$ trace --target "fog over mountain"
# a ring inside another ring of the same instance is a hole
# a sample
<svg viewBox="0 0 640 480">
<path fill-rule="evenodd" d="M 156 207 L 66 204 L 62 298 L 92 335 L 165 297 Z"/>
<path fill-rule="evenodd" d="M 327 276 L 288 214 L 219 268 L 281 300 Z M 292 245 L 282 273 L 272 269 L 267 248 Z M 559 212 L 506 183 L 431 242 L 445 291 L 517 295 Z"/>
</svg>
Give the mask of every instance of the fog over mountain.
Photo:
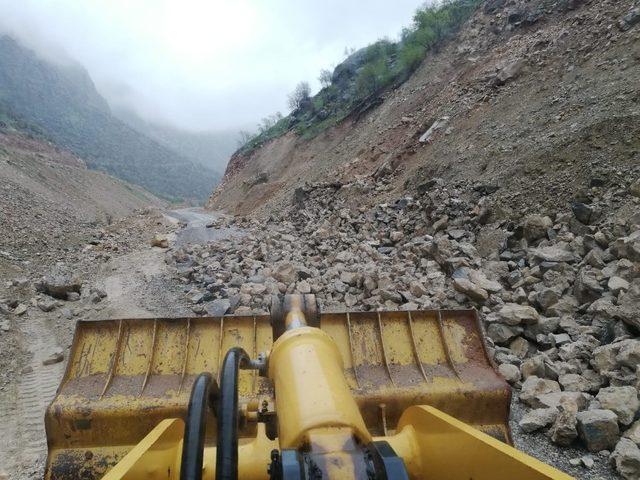
<svg viewBox="0 0 640 480">
<path fill-rule="evenodd" d="M 8 33 L 49 59 L 62 63 L 78 62 L 85 67 L 112 108 L 132 110 L 146 120 L 196 131 L 242 128 L 252 129 L 262 117 L 279 110 L 285 112 L 287 95 L 300 80 L 309 81 L 315 90 L 318 85 L 317 78 L 321 68 L 330 68 L 343 60 L 345 47 L 358 48 L 384 36 L 396 37 L 421 2 L 414 0 L 396 0 L 302 2 L 290 0 L 259 1 L 255 0 L 223 1 L 201 0 L 105 0 L 88 3 L 71 0 L 47 1 L 37 0 L 0 0 L 0 32 Z"/>
</svg>

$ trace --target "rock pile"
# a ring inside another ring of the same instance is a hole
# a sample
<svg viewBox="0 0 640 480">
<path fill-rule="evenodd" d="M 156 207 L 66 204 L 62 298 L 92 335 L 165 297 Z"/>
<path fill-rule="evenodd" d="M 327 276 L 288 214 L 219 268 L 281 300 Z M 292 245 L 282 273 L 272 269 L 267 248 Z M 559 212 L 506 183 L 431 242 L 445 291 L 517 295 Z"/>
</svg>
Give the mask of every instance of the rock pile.
<svg viewBox="0 0 640 480">
<path fill-rule="evenodd" d="M 358 206 L 356 200 L 369 191 L 386 188 L 380 181 L 358 180 L 350 184 L 315 184 L 296 191 L 294 204 L 286 214 L 261 221 L 242 218 L 220 220 L 245 230 L 246 235 L 205 245 L 183 246 L 169 251 L 168 261 L 174 264 L 197 314 L 266 313 L 272 293 L 316 293 L 323 310 L 353 309 L 358 310 L 476 307 L 481 313 L 500 373 L 519 391 L 519 400 L 530 408 L 519 424 L 525 433 L 547 429 L 550 440 L 559 445 L 581 444 L 591 452 L 611 452 L 611 461 L 625 479 L 640 476 L 640 430 L 638 393 L 640 366 L 640 207 L 627 188 L 616 203 L 625 205 L 625 215 L 612 215 L 607 203 L 568 205 L 566 211 L 552 216 L 531 213 L 516 221 L 499 221 L 492 210 L 491 195 L 497 187 L 486 185 L 451 187 L 437 179 L 419 187 L 417 195 L 369 208 Z M 583 466 L 593 465 L 592 457 L 584 457 Z"/>
</svg>

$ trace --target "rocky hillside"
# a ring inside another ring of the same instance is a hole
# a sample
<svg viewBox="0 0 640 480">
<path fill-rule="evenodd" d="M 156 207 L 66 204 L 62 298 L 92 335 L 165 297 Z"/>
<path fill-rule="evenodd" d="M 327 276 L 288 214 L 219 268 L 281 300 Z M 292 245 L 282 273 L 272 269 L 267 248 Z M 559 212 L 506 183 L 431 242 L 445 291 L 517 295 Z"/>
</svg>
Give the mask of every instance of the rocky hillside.
<svg viewBox="0 0 640 480">
<path fill-rule="evenodd" d="M 633 1 L 493 1 L 485 2 L 454 38 L 429 53 L 414 74 L 397 89 L 383 91 L 368 110 L 352 112 L 344 121 L 308 140 L 291 130 L 252 151 L 242 150 L 232 157 L 222 183 L 208 205 L 242 214 L 267 212 L 292 202 L 295 190 L 308 182 L 335 180 L 348 183 L 359 176 L 388 177 L 393 195 L 415 191 L 435 176 L 451 181 L 466 180 L 498 190 L 494 196 L 501 206 L 500 215 L 517 218 L 527 205 L 542 205 L 551 212 L 573 200 L 583 198 L 594 175 L 606 181 L 616 178 L 620 169 L 638 162 L 640 130 L 637 85 L 640 81 L 640 31 Z M 361 202 L 375 201 L 374 197 L 362 197 Z"/>
<path fill-rule="evenodd" d="M 142 188 L 114 178 L 102 172 L 90 170 L 80 158 L 48 142 L 7 129 L 0 129 L 0 224 L 2 228 L 2 238 L 0 242 L 0 277 L 6 278 L 17 269 L 24 268 L 36 258 L 39 264 L 52 264 L 66 256 L 67 249 L 95 241 L 90 235 L 118 218 L 151 206 L 161 206 L 165 203 Z"/>
<path fill-rule="evenodd" d="M 218 179 L 217 172 L 189 160 L 172 150 L 135 130 L 113 116 L 107 103 L 98 93 L 86 71 L 78 66 L 61 66 L 48 63 L 9 37 L 3 35 L 0 39 L 0 113 L 0 117 L 11 117 L 38 130 L 52 142 L 86 160 L 90 168 L 102 170 L 125 180 L 142 186 L 166 198 L 192 200 L 202 200 L 208 195 Z"/>
<path fill-rule="evenodd" d="M 476 308 L 481 315 L 499 372 L 515 387 L 511 424 L 517 447 L 581 479 L 640 478 L 640 103 L 640 5 L 633 1 L 491 1 L 485 2 L 454 38 L 431 50 L 415 73 L 399 87 L 385 89 L 367 110 L 352 111 L 343 121 L 311 137 L 293 130 L 235 154 L 209 205 L 237 214 L 233 226 L 247 230 L 249 235 L 214 244 L 179 248 L 170 255 L 178 277 L 191 284 L 189 294 L 195 312 L 264 312 L 272 293 L 315 292 L 324 310 L 385 309 Z"/>
</svg>

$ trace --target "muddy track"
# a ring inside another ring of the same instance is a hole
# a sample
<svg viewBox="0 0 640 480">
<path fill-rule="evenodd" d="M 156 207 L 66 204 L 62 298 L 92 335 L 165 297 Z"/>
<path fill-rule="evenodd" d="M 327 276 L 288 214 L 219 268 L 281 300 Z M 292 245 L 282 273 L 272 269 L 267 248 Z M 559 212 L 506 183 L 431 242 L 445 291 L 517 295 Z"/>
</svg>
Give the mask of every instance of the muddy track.
<svg viewBox="0 0 640 480">
<path fill-rule="evenodd" d="M 2 402 L 3 409 L 0 413 L 0 420 L 8 435 L 0 444 L 0 458 L 2 462 L 1 468 L 8 472 L 14 472 L 16 476 L 11 477 L 16 479 L 41 477 L 46 449 L 46 437 L 44 427 L 44 412 L 53 398 L 64 370 L 64 362 L 43 366 L 43 362 L 53 353 L 60 350 L 52 329 L 45 318 L 35 316 L 24 319 L 20 324 L 19 334 L 22 342 L 29 354 L 29 358 L 8 399 Z"/>
</svg>

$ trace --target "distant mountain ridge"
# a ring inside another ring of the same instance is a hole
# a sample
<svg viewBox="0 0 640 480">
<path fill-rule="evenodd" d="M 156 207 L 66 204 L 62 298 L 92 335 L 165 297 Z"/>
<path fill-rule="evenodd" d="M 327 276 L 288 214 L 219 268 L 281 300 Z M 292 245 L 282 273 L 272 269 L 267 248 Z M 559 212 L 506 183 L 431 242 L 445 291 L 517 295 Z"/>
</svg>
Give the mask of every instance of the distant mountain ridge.
<svg viewBox="0 0 640 480">
<path fill-rule="evenodd" d="M 224 172 L 229 159 L 237 148 L 240 136 L 238 131 L 228 130 L 193 132 L 158 123 L 147 121 L 129 109 L 113 108 L 113 114 L 118 118 L 136 130 L 155 140 L 166 147 L 179 152 L 184 156 L 193 161 L 198 162 L 219 172 Z"/>
<path fill-rule="evenodd" d="M 131 127 L 113 115 L 107 102 L 97 91 L 87 72 L 81 66 L 58 66 L 43 60 L 8 36 L 0 36 L 0 110 L 11 112 L 11 116 L 23 123 L 34 126 L 56 144 L 71 151 L 85 160 L 90 168 L 101 170 L 128 181 L 142 186 L 165 198 L 180 200 L 201 201 L 207 197 L 213 187 L 219 180 L 219 174 L 213 170 L 191 160 Z"/>
</svg>

